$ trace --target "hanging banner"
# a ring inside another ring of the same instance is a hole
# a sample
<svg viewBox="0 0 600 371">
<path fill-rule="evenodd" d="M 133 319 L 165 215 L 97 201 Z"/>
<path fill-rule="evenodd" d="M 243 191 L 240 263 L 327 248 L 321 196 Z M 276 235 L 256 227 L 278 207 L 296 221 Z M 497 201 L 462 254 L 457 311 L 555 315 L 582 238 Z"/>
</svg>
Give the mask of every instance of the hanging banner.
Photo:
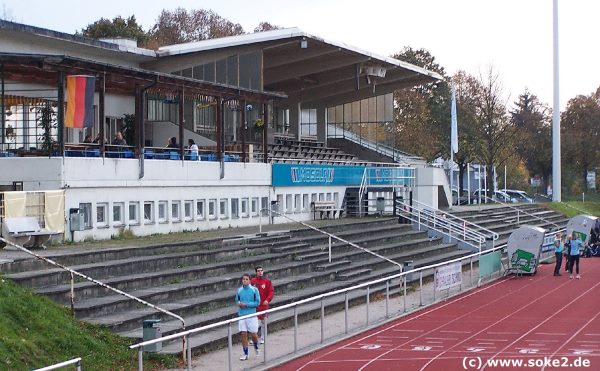
<svg viewBox="0 0 600 371">
<path fill-rule="evenodd" d="M 451 264 L 450 264 L 436 268 L 435 289 L 438 291 L 451 288 L 452 287 L 460 285 L 462 282 L 462 267 L 460 262 L 456 262 Z"/>
<path fill-rule="evenodd" d="M 95 87 L 95 77 L 83 75 L 71 75 L 66 77 L 67 82 L 66 86 L 67 94 L 67 106 L 64 124 L 66 128 L 75 128 L 92 127 L 94 123 L 94 112 L 93 107 Z"/>
</svg>

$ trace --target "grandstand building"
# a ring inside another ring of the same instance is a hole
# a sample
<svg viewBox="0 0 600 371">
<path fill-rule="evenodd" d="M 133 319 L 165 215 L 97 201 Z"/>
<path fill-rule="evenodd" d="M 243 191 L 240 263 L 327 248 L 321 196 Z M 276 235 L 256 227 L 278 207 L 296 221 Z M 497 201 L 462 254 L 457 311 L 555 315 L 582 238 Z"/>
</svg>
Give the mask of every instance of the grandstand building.
<svg viewBox="0 0 600 371">
<path fill-rule="evenodd" d="M 377 196 L 388 200 L 399 193 L 435 207 L 449 199 L 447 179 L 441 169 L 427 167 L 422 159 L 399 151 L 356 129 L 393 121 L 393 91 L 441 79 L 440 75 L 404 62 L 308 34 L 296 28 L 284 29 L 162 47 L 155 51 L 137 47 L 135 41 L 118 39 L 98 40 L 0 20 L 0 108 L 0 188 L 2 217 L 36 216 L 44 228 L 58 232 L 64 240 L 108 239 L 127 230 L 138 236 L 173 232 L 257 225 L 261 222 L 286 222 L 286 215 L 298 221 L 315 217 L 310 206 L 326 200 L 332 207 L 331 217 L 375 212 Z M 260 210 L 272 209 L 282 213 L 272 219 Z M 118 132 L 123 133 L 126 144 L 112 142 Z M 177 146 L 166 147 L 168 138 L 176 137 Z M 186 146 L 190 138 L 199 146 L 197 151 Z"/>
</svg>

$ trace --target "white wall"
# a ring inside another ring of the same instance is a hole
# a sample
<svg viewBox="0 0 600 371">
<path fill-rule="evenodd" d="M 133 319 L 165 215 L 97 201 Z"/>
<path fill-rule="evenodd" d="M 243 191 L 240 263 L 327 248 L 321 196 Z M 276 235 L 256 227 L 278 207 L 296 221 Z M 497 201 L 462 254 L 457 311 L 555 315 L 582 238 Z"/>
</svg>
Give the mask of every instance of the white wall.
<svg viewBox="0 0 600 371">
<path fill-rule="evenodd" d="M 439 168 L 425 167 L 420 167 L 415 170 L 416 181 L 415 182 L 415 191 L 413 195 L 414 199 L 431 207 L 438 208 L 439 204 L 438 195 L 438 187 L 442 186 L 448 200 L 451 200 L 448 179 L 443 169 Z"/>
</svg>

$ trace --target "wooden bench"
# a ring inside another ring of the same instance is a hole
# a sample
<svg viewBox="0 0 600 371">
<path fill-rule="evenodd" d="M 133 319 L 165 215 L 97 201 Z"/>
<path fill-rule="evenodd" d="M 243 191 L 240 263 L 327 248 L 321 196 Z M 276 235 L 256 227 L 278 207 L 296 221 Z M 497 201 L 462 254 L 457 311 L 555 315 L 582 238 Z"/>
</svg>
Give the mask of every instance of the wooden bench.
<svg viewBox="0 0 600 371">
<path fill-rule="evenodd" d="M 311 210 L 313 213 L 313 220 L 317 220 L 316 219 L 317 212 L 322 220 L 324 216 L 328 219 L 333 218 L 340 218 L 342 213 L 342 209 L 336 208 L 336 201 L 312 201 L 311 204 Z"/>
<path fill-rule="evenodd" d="M 53 236 L 59 234 L 59 232 L 49 231 L 40 227 L 36 217 L 7 217 L 2 220 L 2 235 L 6 240 L 21 246 L 31 248 L 45 248 L 44 244 Z"/>
</svg>

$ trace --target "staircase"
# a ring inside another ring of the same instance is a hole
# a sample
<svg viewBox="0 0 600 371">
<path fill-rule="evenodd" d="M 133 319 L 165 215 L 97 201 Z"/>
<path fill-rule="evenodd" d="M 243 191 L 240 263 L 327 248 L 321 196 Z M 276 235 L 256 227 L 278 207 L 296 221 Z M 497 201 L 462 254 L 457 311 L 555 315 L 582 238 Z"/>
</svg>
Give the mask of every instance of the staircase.
<svg viewBox="0 0 600 371">
<path fill-rule="evenodd" d="M 264 265 L 268 277 L 274 282 L 276 293 L 272 306 L 282 305 L 399 272 L 399 267 L 342 242 L 333 242 L 331 262 L 328 251 L 328 236 L 309 229 L 299 229 L 273 235 L 265 235 L 229 240 L 218 240 L 138 247 L 113 248 L 47 257 L 78 271 L 172 312 L 184 318 L 188 329 L 235 317 L 238 309 L 233 305 L 233 295 L 243 273 L 253 273 L 255 265 Z M 367 219 L 340 225 L 332 225 L 322 229 L 402 264 L 406 260 L 413 260 L 417 267 L 466 255 L 465 251 L 458 250 L 455 244 L 445 244 L 439 239 L 429 238 L 425 232 L 415 231 L 409 226 L 397 224 L 397 219 Z M 181 322 L 160 312 L 87 281 L 78 281 L 74 285 L 75 297 L 74 309 L 76 317 L 84 321 L 105 326 L 118 334 L 138 341 L 142 341 L 142 321 L 146 319 L 162 319 L 160 325 L 163 336 L 181 331 Z M 50 267 L 43 261 L 28 259 L 0 265 L 0 270 L 5 276 L 65 306 L 70 306 L 70 274 L 58 268 Z M 204 352 L 226 344 L 226 334 L 223 329 L 190 339 L 195 352 Z M 273 315 L 268 326 L 273 331 L 291 324 L 289 313 Z M 181 351 L 181 342 L 163 343 L 163 352 L 176 353 Z M 309 305 L 300 315 L 300 320 L 311 317 L 311 309 Z M 341 302 L 328 303 L 328 311 L 343 305 L 343 297 Z M 360 298 L 350 298 L 351 302 L 364 301 L 364 295 Z"/>
</svg>

